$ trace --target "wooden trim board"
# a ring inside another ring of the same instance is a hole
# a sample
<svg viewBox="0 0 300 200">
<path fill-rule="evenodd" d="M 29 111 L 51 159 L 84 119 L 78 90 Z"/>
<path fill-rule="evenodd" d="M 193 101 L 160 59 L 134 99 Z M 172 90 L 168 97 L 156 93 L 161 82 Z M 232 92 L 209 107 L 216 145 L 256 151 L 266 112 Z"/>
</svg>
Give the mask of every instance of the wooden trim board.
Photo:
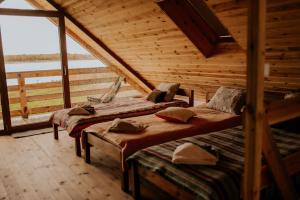
<svg viewBox="0 0 300 200">
<path fill-rule="evenodd" d="M 0 15 L 4 15 L 19 16 L 37 17 L 59 17 L 59 12 L 55 11 L 37 10 L 22 9 L 4 8 L 0 8 Z"/>
<path fill-rule="evenodd" d="M 68 65 L 67 50 L 65 24 L 65 20 L 63 15 L 60 15 L 59 20 L 59 27 L 58 25 L 59 31 L 59 38 L 60 46 L 61 62 L 62 78 L 63 88 L 64 106 L 65 108 L 69 108 L 71 107 L 70 88 L 69 76 Z"/>
<path fill-rule="evenodd" d="M 1 28 L 0 31 L 0 85 L 1 99 L 2 113 L 4 129 L 5 133 L 9 133 L 9 132 L 11 128 L 11 121 L 10 110 L 9 101 L 7 84 L 6 79 L 6 74 L 5 65 L 3 48 L 2 41 Z"/>
</svg>

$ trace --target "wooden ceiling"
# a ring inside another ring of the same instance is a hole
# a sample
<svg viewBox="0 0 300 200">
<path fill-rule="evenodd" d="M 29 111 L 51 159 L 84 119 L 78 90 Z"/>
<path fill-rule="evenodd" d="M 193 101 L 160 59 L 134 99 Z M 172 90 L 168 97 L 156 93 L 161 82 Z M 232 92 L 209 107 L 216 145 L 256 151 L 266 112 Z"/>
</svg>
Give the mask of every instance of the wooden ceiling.
<svg viewBox="0 0 300 200">
<path fill-rule="evenodd" d="M 243 0 L 236 1 L 230 0 L 211 0 L 205 1 L 212 11 L 229 31 L 237 42 L 223 42 L 217 45 L 213 55 L 207 59 L 189 39 L 153 0 L 52 0 L 67 13 L 76 20 L 96 38 L 101 41 L 145 80 L 154 86 L 162 82 L 179 82 L 186 88 L 194 89 L 198 98 L 204 98 L 207 92 L 212 92 L 222 85 L 236 87 L 245 87 L 246 53 L 247 1 Z M 300 29 L 298 25 L 300 21 L 300 0 L 268 0 L 267 41 L 267 61 L 271 66 L 271 74 L 265 81 L 266 90 L 286 92 L 292 90 L 300 89 Z M 145 91 L 149 90 L 146 84 L 141 83 L 141 79 L 135 79 L 133 74 L 127 71 L 122 64 L 110 55 L 86 34 L 79 30 L 71 23 L 67 21 L 67 26 L 74 37 L 94 54 L 104 61 L 115 65 L 118 72 L 123 73 L 130 77 L 136 86 Z M 50 5 L 44 0 L 27 0 L 47 9 L 51 9 Z"/>
</svg>

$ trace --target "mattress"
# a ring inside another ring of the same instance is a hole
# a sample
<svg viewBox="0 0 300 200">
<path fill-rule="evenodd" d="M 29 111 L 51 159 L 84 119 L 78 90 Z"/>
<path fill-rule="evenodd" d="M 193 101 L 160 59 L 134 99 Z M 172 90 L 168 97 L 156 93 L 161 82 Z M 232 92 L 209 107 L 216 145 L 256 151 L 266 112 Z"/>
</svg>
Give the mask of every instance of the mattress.
<svg viewBox="0 0 300 200">
<path fill-rule="evenodd" d="M 224 129 L 240 125 L 242 121 L 241 116 L 214 110 L 202 106 L 189 108 L 192 110 L 198 115 L 190 119 L 188 123 L 179 123 L 169 122 L 159 118 L 153 114 L 130 118 L 126 120 L 142 123 L 148 126 L 142 133 L 119 133 L 107 132 L 108 127 L 111 125 L 111 122 L 107 122 L 95 124 L 83 130 L 85 132 L 91 134 L 112 144 L 121 149 L 123 158 L 125 158 L 139 150 L 147 147 L 182 138 Z"/>
<path fill-rule="evenodd" d="M 154 103 L 146 100 L 143 98 L 130 98 L 126 100 L 119 101 L 103 104 L 97 104 L 93 105 L 95 109 L 96 113 L 95 114 L 86 116 L 82 115 L 69 116 L 68 113 L 70 109 L 65 109 L 59 110 L 53 113 L 50 118 L 50 123 L 58 125 L 66 129 L 70 136 L 75 137 L 80 136 L 81 130 L 93 124 L 100 122 L 108 121 L 112 120 L 116 118 L 124 118 L 137 116 L 150 114 L 171 106 L 188 107 L 188 104 L 184 101 L 180 100 L 176 100 L 169 102 Z"/>
</svg>

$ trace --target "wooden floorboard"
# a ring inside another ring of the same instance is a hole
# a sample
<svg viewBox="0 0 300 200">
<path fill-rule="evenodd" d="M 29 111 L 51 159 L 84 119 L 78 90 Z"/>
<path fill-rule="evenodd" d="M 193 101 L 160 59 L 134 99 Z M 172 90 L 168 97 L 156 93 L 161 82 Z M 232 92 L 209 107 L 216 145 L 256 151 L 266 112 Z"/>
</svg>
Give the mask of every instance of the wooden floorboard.
<svg viewBox="0 0 300 200">
<path fill-rule="evenodd" d="M 93 149 L 92 165 L 86 164 L 83 159 L 75 156 L 74 145 L 74 141 L 64 132 L 60 132 L 60 139 L 55 141 L 52 134 L 47 134 L 17 139 L 7 136 L 0 137 L 0 200 L 13 200 L 24 199 L 28 200 L 53 199 L 61 199 L 66 200 L 73 199 L 78 200 L 85 199 L 115 199 L 119 200 L 128 199 L 132 199 L 130 196 L 122 192 L 120 188 L 119 164 L 107 155 L 102 153 L 98 149 Z"/>
</svg>

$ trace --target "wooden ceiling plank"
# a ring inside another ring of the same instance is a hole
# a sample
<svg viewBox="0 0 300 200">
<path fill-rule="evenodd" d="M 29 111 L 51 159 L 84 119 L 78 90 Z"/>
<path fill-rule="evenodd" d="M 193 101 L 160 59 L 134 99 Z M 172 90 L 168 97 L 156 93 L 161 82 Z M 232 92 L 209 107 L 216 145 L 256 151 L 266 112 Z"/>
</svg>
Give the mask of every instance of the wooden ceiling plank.
<svg viewBox="0 0 300 200">
<path fill-rule="evenodd" d="M 58 11 L 62 13 L 66 18 L 69 21 L 77 27 L 81 31 L 100 47 L 120 65 L 112 65 L 117 69 L 114 69 L 114 71 L 125 76 L 130 83 L 134 83 L 132 84 L 139 87 L 136 89 L 138 89 L 143 92 L 148 92 L 152 90 L 154 88 L 152 84 L 150 83 L 145 79 L 127 63 L 113 51 L 101 40 L 98 38 L 93 34 L 79 22 L 62 8 L 61 6 L 52 0 L 47 0 L 48 3 Z M 34 0 L 28 0 L 35 5 L 37 5 L 41 6 L 38 1 Z M 79 35 L 77 38 L 80 37 Z M 103 57 L 105 56 L 100 56 Z"/>
</svg>

